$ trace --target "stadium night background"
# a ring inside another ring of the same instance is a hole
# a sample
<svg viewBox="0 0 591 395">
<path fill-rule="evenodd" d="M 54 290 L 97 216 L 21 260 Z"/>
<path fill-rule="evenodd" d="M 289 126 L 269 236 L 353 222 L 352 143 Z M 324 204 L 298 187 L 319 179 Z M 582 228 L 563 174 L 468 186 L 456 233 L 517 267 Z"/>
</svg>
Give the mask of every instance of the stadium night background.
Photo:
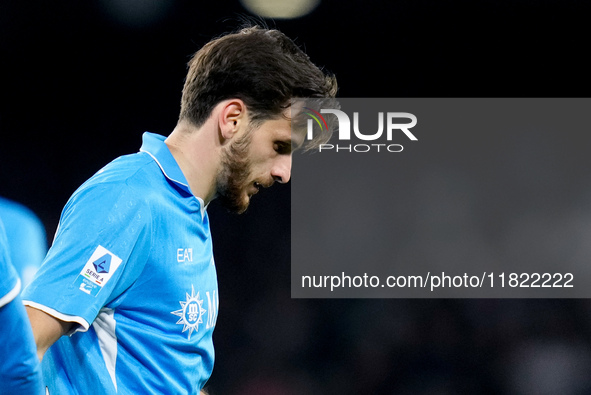
<svg viewBox="0 0 591 395">
<path fill-rule="evenodd" d="M 586 299 L 292 299 L 290 295 L 290 249 L 307 247 L 290 243 L 290 183 L 260 191 L 244 216 L 229 215 L 214 202 L 209 206 L 220 290 L 220 310 L 215 334 L 216 364 L 210 383 L 211 394 L 470 394 L 578 394 L 591 392 L 591 303 Z M 234 29 L 249 11 L 238 1 L 201 2 L 104 0 L 93 2 L 4 1 L 0 6 L 1 60 L 0 121 L 0 195 L 21 202 L 40 216 L 51 239 L 67 197 L 84 181 L 116 156 L 138 151 L 144 130 L 168 135 L 176 123 L 188 57 L 213 37 Z M 586 25 L 589 6 L 574 0 L 469 2 L 322 0 L 306 15 L 293 19 L 265 20 L 296 40 L 315 63 L 337 74 L 341 97 L 407 98 L 534 97 L 588 97 L 591 91 Z M 397 174 L 397 162 L 384 162 L 391 167 L 392 185 L 406 185 L 419 210 L 378 205 L 362 193 L 343 188 L 341 197 L 325 210 L 351 210 L 351 220 L 364 224 L 353 207 L 372 204 L 388 224 L 388 236 L 401 246 L 400 260 L 421 249 L 415 236 L 427 231 L 442 235 L 440 256 L 454 253 L 444 248 L 449 237 L 476 246 L 468 258 L 486 262 L 497 251 L 547 251 L 549 245 L 552 253 L 538 259 L 567 260 L 591 256 L 586 240 L 591 239 L 591 188 L 589 181 L 588 139 L 567 134 L 529 139 L 513 136 L 466 136 L 479 154 L 433 151 L 427 170 L 412 179 Z M 507 189 L 498 190 L 498 174 L 511 174 Z M 501 157 L 506 169 L 478 164 Z M 487 228 L 475 244 L 472 229 Z M 351 242 L 353 235 L 340 233 L 334 237 Z M 370 231 L 362 237 L 380 237 Z"/>
</svg>

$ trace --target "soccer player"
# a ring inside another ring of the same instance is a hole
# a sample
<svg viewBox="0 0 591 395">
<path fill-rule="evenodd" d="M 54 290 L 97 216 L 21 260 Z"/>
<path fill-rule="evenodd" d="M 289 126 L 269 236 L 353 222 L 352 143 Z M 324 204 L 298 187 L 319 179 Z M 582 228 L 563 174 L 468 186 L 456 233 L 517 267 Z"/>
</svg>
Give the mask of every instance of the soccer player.
<svg viewBox="0 0 591 395">
<path fill-rule="evenodd" d="M 42 394 L 41 373 L 34 340 L 29 321 L 26 312 L 19 295 L 21 288 L 21 282 L 16 271 L 12 265 L 10 259 L 9 247 L 2 222 L 0 220 L 0 394 Z"/>
<path fill-rule="evenodd" d="M 206 206 L 214 198 L 220 199 L 225 206 L 238 213 L 245 211 L 252 195 L 276 182 L 288 182 L 290 178 L 292 145 L 301 145 L 304 136 L 292 136 L 290 125 L 291 99 L 301 97 L 335 97 L 336 79 L 322 72 L 291 40 L 277 30 L 250 27 L 211 41 L 196 53 L 190 62 L 182 96 L 179 121 L 168 138 L 145 132 L 140 152 L 118 158 L 99 171 L 75 192 L 63 210 L 55 239 L 39 272 L 23 296 L 31 320 L 48 394 L 94 393 L 107 394 L 195 394 L 200 392 L 212 372 L 214 359 L 212 336 L 218 312 L 219 298 L 208 216 Z"/>
</svg>

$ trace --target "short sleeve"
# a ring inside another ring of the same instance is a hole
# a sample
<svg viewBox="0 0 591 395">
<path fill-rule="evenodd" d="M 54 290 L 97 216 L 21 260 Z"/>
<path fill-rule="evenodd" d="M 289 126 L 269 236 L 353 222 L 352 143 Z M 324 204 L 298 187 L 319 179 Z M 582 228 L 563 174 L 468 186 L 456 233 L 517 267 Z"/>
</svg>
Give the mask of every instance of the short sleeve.
<svg viewBox="0 0 591 395">
<path fill-rule="evenodd" d="M 77 322 L 86 330 L 96 317 L 101 309 L 120 295 L 135 282 L 145 266 L 151 243 L 151 213 L 144 191 L 122 182 L 88 183 L 84 185 L 73 195 L 64 208 L 54 242 L 43 263 L 32 282 L 24 291 L 23 298 L 25 304 L 39 309 L 64 321 Z"/>
</svg>

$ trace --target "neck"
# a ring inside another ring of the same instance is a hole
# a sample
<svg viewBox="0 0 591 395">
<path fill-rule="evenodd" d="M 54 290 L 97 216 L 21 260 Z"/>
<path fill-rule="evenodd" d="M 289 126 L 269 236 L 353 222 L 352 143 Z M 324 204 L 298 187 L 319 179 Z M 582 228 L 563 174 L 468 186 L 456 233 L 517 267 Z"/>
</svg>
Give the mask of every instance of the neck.
<svg viewBox="0 0 591 395">
<path fill-rule="evenodd" d="M 217 136 L 214 123 L 209 120 L 199 128 L 186 121 L 179 121 L 174 130 L 165 141 L 169 149 L 187 180 L 192 193 L 203 200 L 206 206 L 215 197 L 216 191 L 216 180 L 220 164 L 220 151 L 219 142 L 216 142 Z"/>
</svg>

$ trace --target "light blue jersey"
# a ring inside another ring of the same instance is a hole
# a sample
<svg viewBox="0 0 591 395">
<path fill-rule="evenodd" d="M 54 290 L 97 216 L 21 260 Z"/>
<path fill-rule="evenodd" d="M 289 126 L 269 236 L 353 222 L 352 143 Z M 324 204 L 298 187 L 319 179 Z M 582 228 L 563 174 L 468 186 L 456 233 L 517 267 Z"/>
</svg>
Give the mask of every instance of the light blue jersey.
<svg viewBox="0 0 591 395">
<path fill-rule="evenodd" d="M 41 221 L 31 210 L 19 203 L 0 197 L 0 219 L 3 222 L 8 242 L 10 246 L 10 256 L 12 263 L 19 275 L 23 288 L 29 284 L 42 262 L 47 252 L 47 243 L 45 229 Z"/>
<path fill-rule="evenodd" d="M 37 395 L 42 394 L 41 373 L 34 340 L 32 330 L 23 305 L 19 295 L 21 287 L 21 283 L 17 273 L 10 261 L 9 246 L 0 220 L 0 394 L 28 394 Z"/>
<path fill-rule="evenodd" d="M 212 336 L 218 313 L 219 298 L 208 216 L 202 200 L 193 195 L 184 176 L 164 142 L 163 136 L 145 133 L 140 153 L 119 157 L 97 173 L 75 192 L 63 210 L 55 240 L 38 274 L 23 294 L 25 304 L 44 311 L 64 321 L 77 322 L 76 332 L 59 340 L 47 351 L 42 364 L 44 379 L 50 394 L 198 394 L 212 372 L 214 359 Z"/>
</svg>

